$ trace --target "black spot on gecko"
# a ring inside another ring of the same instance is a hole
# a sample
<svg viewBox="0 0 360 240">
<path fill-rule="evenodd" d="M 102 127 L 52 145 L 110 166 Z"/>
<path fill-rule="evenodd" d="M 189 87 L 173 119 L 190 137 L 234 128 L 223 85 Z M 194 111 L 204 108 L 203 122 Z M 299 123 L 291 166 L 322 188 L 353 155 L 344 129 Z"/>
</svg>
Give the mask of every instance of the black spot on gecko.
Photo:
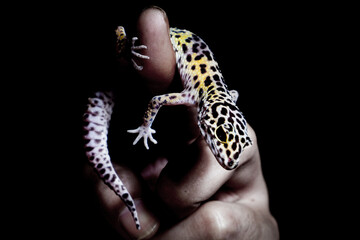
<svg viewBox="0 0 360 240">
<path fill-rule="evenodd" d="M 241 122 L 238 122 L 241 128 L 241 129 L 245 129 L 245 128 L 244 124 L 240 121 Z"/>
<path fill-rule="evenodd" d="M 198 55 L 193 59 L 197 61 L 200 60 L 201 60 L 201 58 L 205 55 L 201 54 L 199 55 Z"/>
<path fill-rule="evenodd" d="M 198 77 L 196 74 L 193 78 L 194 82 L 195 81 L 199 78 Z"/>
<path fill-rule="evenodd" d="M 216 108 L 213 108 L 212 106 L 212 114 L 214 118 L 217 118 L 219 114 L 217 113 Z"/>
<path fill-rule="evenodd" d="M 217 88 L 217 90 L 221 92 L 225 92 L 225 89 L 221 87 Z"/>
<path fill-rule="evenodd" d="M 180 38 L 180 35 L 175 35 L 175 38 Z"/>
<path fill-rule="evenodd" d="M 115 173 L 112 177 L 111 181 L 112 183 L 115 182 L 116 178 L 116 177 Z"/>
<path fill-rule="evenodd" d="M 212 82 L 210 76 L 207 76 L 206 81 L 205 79 L 204 83 L 207 88 L 211 83 Z"/>
<path fill-rule="evenodd" d="M 190 62 L 191 62 L 192 59 L 191 54 L 188 54 L 186 58 L 187 61 Z"/>
<path fill-rule="evenodd" d="M 226 150 L 226 154 L 229 158 L 231 154 L 231 151 L 230 150 Z M 230 163 L 229 162 L 229 164 L 230 164 Z"/>
<path fill-rule="evenodd" d="M 185 40 L 187 43 L 190 43 L 192 39 L 193 38 L 189 37 Z"/>
<path fill-rule="evenodd" d="M 203 94 L 203 90 L 202 87 L 199 91 L 199 97 L 201 98 Z"/>
<path fill-rule="evenodd" d="M 213 91 L 208 92 L 209 97 L 211 97 L 212 94 L 212 97 L 216 97 L 218 96 L 214 96 L 215 92 L 215 90 L 211 90 Z"/>
<path fill-rule="evenodd" d="M 234 135 L 233 134 L 229 134 L 228 141 L 232 141 L 234 139 Z M 233 145 L 235 144 L 236 146 L 236 143 L 233 143 Z M 235 147 L 234 151 L 236 149 Z M 234 146 L 232 146 L 232 147 L 233 147 Z"/>
<path fill-rule="evenodd" d="M 225 118 L 221 117 L 218 119 L 217 126 L 221 126 L 220 125 L 224 124 L 225 120 Z"/>
<path fill-rule="evenodd" d="M 201 49 L 205 49 L 207 46 L 203 41 L 200 46 Z"/>
<path fill-rule="evenodd" d="M 201 99 L 199 105 L 200 110 L 203 106 L 204 102 L 204 101 L 205 100 Z M 203 92 L 203 90 L 204 89 L 200 88 L 199 93 L 200 91 Z"/>
<path fill-rule="evenodd" d="M 221 109 L 221 113 L 222 115 L 226 115 L 228 112 L 228 111 L 225 107 Z"/>
<path fill-rule="evenodd" d="M 200 41 L 200 39 L 197 35 L 193 34 L 192 35 L 193 39 L 196 41 Z"/>
<path fill-rule="evenodd" d="M 209 61 L 213 60 L 213 59 L 210 52 L 206 50 L 202 52 L 204 53 L 202 54 L 206 54 L 205 55 L 208 59 Z"/>
<path fill-rule="evenodd" d="M 200 69 L 202 74 L 206 73 L 206 66 L 208 65 L 204 64 L 200 64 L 200 68 L 202 69 Z"/>
<path fill-rule="evenodd" d="M 243 131 L 240 129 L 238 129 L 238 134 L 241 134 L 239 135 L 244 136 L 245 135 Z"/>
<path fill-rule="evenodd" d="M 186 53 L 188 49 L 186 44 L 182 44 L 182 49 L 184 53 Z"/>
<path fill-rule="evenodd" d="M 191 70 L 195 70 L 196 69 L 196 65 L 193 65 L 191 68 Z"/>
<path fill-rule="evenodd" d="M 200 83 L 201 82 L 196 82 L 194 86 L 195 89 L 199 87 Z M 202 90 L 202 89 L 201 88 L 201 90 Z"/>
<path fill-rule="evenodd" d="M 197 49 L 199 45 L 198 43 L 194 43 L 192 47 L 192 50 L 194 53 L 198 53 L 200 51 Z M 195 39 L 195 38 L 194 37 L 194 39 Z"/>
<path fill-rule="evenodd" d="M 214 86 L 210 86 L 207 90 L 208 92 L 212 90 L 213 90 Z"/>
<path fill-rule="evenodd" d="M 235 114 L 233 112 L 229 112 L 230 117 L 235 118 Z"/>
<path fill-rule="evenodd" d="M 133 202 L 129 200 L 127 200 L 126 203 L 128 206 L 133 206 Z"/>
<path fill-rule="evenodd" d="M 218 71 L 217 70 L 214 66 L 211 66 L 210 69 L 214 72 Z"/>
</svg>

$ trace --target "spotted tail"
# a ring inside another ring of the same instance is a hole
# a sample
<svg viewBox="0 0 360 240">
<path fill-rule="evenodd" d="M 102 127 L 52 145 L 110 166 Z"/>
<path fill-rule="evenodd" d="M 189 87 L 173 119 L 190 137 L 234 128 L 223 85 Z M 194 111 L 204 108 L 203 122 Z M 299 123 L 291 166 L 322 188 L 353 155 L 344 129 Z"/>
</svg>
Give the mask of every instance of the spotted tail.
<svg viewBox="0 0 360 240">
<path fill-rule="evenodd" d="M 121 180 L 118 176 L 111 162 L 107 145 L 107 135 L 114 104 L 112 94 L 110 93 L 97 92 L 93 98 L 89 98 L 89 102 L 84 118 L 86 125 L 84 129 L 87 133 L 83 136 L 86 141 L 85 147 L 87 156 L 89 161 L 104 182 L 120 197 L 132 214 L 137 228 L 140 229 L 140 225 L 134 201 Z"/>
</svg>

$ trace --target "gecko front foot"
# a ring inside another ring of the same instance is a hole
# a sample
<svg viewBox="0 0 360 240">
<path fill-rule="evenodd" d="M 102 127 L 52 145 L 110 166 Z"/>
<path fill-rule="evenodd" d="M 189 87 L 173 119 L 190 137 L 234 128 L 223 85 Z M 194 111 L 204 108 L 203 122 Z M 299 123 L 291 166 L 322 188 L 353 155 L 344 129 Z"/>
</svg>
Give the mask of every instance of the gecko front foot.
<svg viewBox="0 0 360 240">
<path fill-rule="evenodd" d="M 141 126 L 136 129 L 126 131 L 130 133 L 138 133 L 138 135 L 134 142 L 133 141 L 133 145 L 137 144 L 137 143 L 143 136 L 144 140 L 144 144 L 147 150 L 148 149 L 149 149 L 148 143 L 148 139 L 155 144 L 157 144 L 157 142 L 152 136 L 152 134 L 156 132 L 154 129 L 149 128 L 151 127 L 148 127 Z"/>
<path fill-rule="evenodd" d="M 132 39 L 131 54 L 136 57 L 138 58 L 145 59 L 150 59 L 150 57 L 145 55 L 143 55 L 137 52 L 137 50 L 146 49 L 147 49 L 147 46 L 143 45 L 135 46 L 135 42 L 139 39 L 137 37 L 133 37 Z M 143 68 L 143 66 L 139 66 L 134 60 L 132 57 L 131 60 L 135 69 L 139 71 L 141 71 Z"/>
</svg>

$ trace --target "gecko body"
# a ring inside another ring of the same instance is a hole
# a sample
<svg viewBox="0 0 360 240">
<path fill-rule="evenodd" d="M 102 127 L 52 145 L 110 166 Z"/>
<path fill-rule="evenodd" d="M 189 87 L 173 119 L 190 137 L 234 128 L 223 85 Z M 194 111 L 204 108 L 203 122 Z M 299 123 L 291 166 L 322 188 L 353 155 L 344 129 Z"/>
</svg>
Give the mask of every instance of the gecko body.
<svg viewBox="0 0 360 240">
<path fill-rule="evenodd" d="M 246 121 L 236 105 L 238 94 L 235 90 L 230 91 L 225 83 L 218 64 L 215 60 L 213 54 L 206 43 L 200 37 L 189 31 L 170 27 L 170 38 L 176 57 L 176 62 L 184 89 L 179 93 L 170 93 L 153 97 L 150 101 L 144 116 L 142 125 L 128 132 L 138 134 L 135 140 L 134 145 L 142 138 L 147 149 L 149 148 L 148 139 L 156 145 L 157 141 L 151 135 L 156 132 L 151 127 L 160 108 L 166 105 L 194 105 L 197 109 L 197 118 L 200 131 L 212 152 L 221 166 L 228 170 L 234 169 L 238 166 L 241 154 L 244 149 L 253 143 L 248 135 Z M 106 184 L 121 198 L 132 214 L 137 228 L 140 229 L 140 223 L 134 202 L 126 188 L 116 173 L 111 163 L 106 143 L 108 130 L 113 104 L 112 98 L 109 94 L 97 93 L 95 97 L 89 99 L 89 104 L 84 119 L 88 125 L 83 128 L 87 131 L 85 137 L 88 142 L 86 148 L 89 160 Z M 116 29 L 117 41 L 117 53 L 119 57 L 130 58 L 135 69 L 141 71 L 143 67 L 138 65 L 134 59 L 138 58 L 147 59 L 151 58 L 136 51 L 148 48 L 143 45 L 135 46 L 136 38 L 132 38 L 131 43 L 127 38 L 124 28 L 120 26 Z"/>
<path fill-rule="evenodd" d="M 229 91 L 220 70 L 218 64 L 215 60 L 213 54 L 206 43 L 199 37 L 190 31 L 174 28 L 170 28 L 170 39 L 176 55 L 176 62 L 182 82 L 184 90 L 179 93 L 171 93 L 153 97 L 149 104 L 144 116 L 144 120 L 142 125 L 136 129 L 127 131 L 131 133 L 139 133 L 133 144 L 135 144 L 142 138 L 144 138 L 144 146 L 148 148 L 148 139 L 154 143 L 158 143 L 151 135 L 156 131 L 150 128 L 160 107 L 166 105 L 193 105 L 197 107 L 198 119 L 198 123 L 200 131 L 220 165 L 228 170 L 236 168 L 238 166 L 240 155 L 244 148 L 252 144 L 251 140 L 247 133 L 247 128 L 246 121 L 236 104 L 238 94 L 236 90 Z"/>
</svg>

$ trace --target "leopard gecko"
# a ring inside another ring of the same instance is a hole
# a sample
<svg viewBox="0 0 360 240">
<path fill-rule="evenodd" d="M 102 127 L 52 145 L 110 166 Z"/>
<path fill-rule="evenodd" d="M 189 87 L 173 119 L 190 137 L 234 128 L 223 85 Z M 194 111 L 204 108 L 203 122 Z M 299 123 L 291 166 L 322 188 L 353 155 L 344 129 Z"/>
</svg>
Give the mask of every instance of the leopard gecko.
<svg viewBox="0 0 360 240">
<path fill-rule="evenodd" d="M 176 63 L 183 85 L 183 91 L 179 93 L 170 93 L 153 97 L 150 101 L 144 116 L 142 125 L 127 132 L 138 134 L 135 140 L 134 145 L 143 137 L 145 148 L 149 149 L 148 139 L 156 145 L 157 141 L 151 135 L 156 132 L 151 127 L 156 115 L 161 107 L 165 105 L 196 105 L 198 125 L 201 133 L 218 162 L 222 167 L 228 170 L 235 169 L 238 165 L 242 151 L 253 143 L 247 133 L 247 124 L 245 119 L 236 104 L 238 92 L 234 90 L 228 90 L 217 62 L 208 46 L 200 37 L 189 31 L 176 28 L 170 28 L 170 38 L 176 57 Z M 107 147 L 107 131 L 114 103 L 111 94 L 98 92 L 94 98 L 90 98 L 88 108 L 84 118 L 88 125 L 83 128 L 87 131 L 85 137 L 88 141 L 86 145 L 89 160 L 104 181 L 124 202 L 132 214 L 137 228 L 140 229 L 140 223 L 133 199 L 116 173 L 111 163 Z M 144 45 L 135 46 L 137 40 L 135 36 L 130 43 L 127 38 L 124 28 L 120 26 L 116 29 L 117 41 L 117 54 L 121 57 L 130 58 L 135 69 L 140 71 L 144 68 L 133 60 L 138 58 L 147 59 L 151 58 L 136 51 L 148 48 Z"/>
</svg>

